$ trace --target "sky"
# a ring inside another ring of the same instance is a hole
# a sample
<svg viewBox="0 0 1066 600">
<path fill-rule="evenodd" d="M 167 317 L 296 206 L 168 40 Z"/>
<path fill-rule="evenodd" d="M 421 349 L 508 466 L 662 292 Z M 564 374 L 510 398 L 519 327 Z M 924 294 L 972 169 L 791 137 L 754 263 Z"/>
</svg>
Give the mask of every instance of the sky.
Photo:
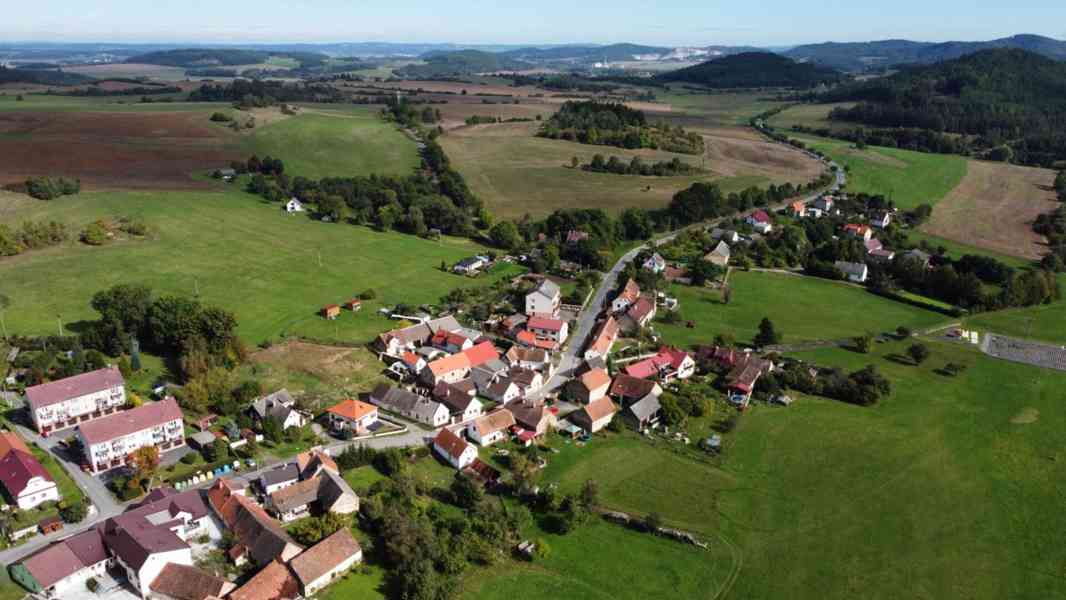
<svg viewBox="0 0 1066 600">
<path fill-rule="evenodd" d="M 534 44 L 630 42 L 664 46 L 721 45 L 783 46 L 824 41 L 861 41 L 895 38 L 932 41 L 992 39 L 1024 32 L 1066 39 L 1066 3 L 1061 0 L 1016 0 L 1012 2 L 989 2 L 970 0 L 896 0 L 886 3 L 863 0 L 817 0 L 809 3 L 792 0 L 538 0 L 534 2 L 496 2 L 481 0 L 406 0 L 399 2 L 356 0 L 33 0 L 13 0 L 0 11 L 0 42 L 31 41 L 82 42 L 240 43 L 257 42 L 448 42 L 466 44 Z"/>
</svg>

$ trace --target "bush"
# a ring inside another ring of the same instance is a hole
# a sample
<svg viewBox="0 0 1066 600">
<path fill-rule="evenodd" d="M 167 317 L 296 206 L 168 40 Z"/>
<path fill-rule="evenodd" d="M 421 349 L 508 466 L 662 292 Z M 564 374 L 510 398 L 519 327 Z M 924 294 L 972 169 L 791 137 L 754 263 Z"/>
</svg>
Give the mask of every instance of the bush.
<svg viewBox="0 0 1066 600">
<path fill-rule="evenodd" d="M 184 455 L 180 460 L 183 464 L 191 465 L 197 462 L 197 454 L 190 452 Z"/>
<path fill-rule="evenodd" d="M 88 245 L 99 246 L 106 244 L 109 240 L 109 232 L 106 226 L 99 220 L 88 225 L 80 234 L 80 240 Z"/>
<path fill-rule="evenodd" d="M 366 290 L 359 294 L 359 299 L 366 301 L 376 299 L 377 295 L 374 289 L 371 288 Z"/>
<path fill-rule="evenodd" d="M 214 112 L 211 117 L 210 120 L 214 122 L 228 122 L 232 121 L 232 118 L 226 114 L 221 112 Z"/>
<path fill-rule="evenodd" d="M 77 502 L 72 502 L 61 507 L 59 511 L 59 515 L 64 522 L 71 524 L 81 522 L 87 516 L 88 508 L 82 500 Z"/>
<path fill-rule="evenodd" d="M 93 577 L 91 577 L 86 580 L 86 587 L 91 593 L 96 593 L 99 587 L 99 582 Z"/>
</svg>

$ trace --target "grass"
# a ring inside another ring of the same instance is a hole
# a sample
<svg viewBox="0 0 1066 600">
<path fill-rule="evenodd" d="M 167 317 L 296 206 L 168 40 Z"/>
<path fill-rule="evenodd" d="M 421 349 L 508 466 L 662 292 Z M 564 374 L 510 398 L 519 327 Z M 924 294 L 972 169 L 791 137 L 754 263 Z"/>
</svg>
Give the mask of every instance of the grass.
<svg viewBox="0 0 1066 600">
<path fill-rule="evenodd" d="M 1050 304 L 1033 307 L 1013 309 L 976 315 L 965 320 L 965 325 L 969 328 L 1022 338 L 1032 339 L 1057 344 L 1066 344 L 1066 301 L 1060 300 Z M 1066 276 L 1059 275 L 1059 287 L 1066 283 Z"/>
<path fill-rule="evenodd" d="M 370 465 L 362 467 L 345 471 L 343 476 L 346 482 L 355 490 L 367 491 L 373 484 L 387 478 Z"/>
<path fill-rule="evenodd" d="M 854 107 L 854 103 L 840 103 L 836 104 L 802 104 L 788 108 L 770 119 L 770 123 L 775 127 L 781 130 L 790 130 L 795 126 L 802 126 L 819 129 L 819 128 L 842 129 L 855 127 L 851 124 L 828 120 L 828 115 L 834 109 L 839 107 L 848 108 Z"/>
<path fill-rule="evenodd" d="M 683 323 L 675 325 L 656 323 L 655 327 L 667 342 L 685 347 L 693 345 L 710 343 L 717 334 L 731 331 L 742 344 L 753 339 L 763 318 L 768 316 L 783 335 L 785 344 L 815 340 L 832 340 L 855 336 L 868 331 L 878 332 L 893 331 L 900 325 L 919 330 L 950 320 L 945 316 L 880 297 L 853 286 L 819 279 L 774 273 L 734 271 L 729 278 L 733 296 L 729 305 L 721 304 L 719 292 L 685 286 L 674 286 L 672 292 L 680 301 L 682 319 L 694 321 L 697 327 L 690 329 Z"/>
<path fill-rule="evenodd" d="M 379 566 L 370 565 L 355 567 L 354 571 L 346 575 L 341 579 L 332 583 L 326 588 L 314 596 L 319 600 L 376 600 L 385 598 L 383 591 L 385 579 L 385 570 Z"/>
<path fill-rule="evenodd" d="M 26 590 L 16 583 L 11 580 L 7 568 L 0 570 L 0 600 L 22 600 L 27 594 Z"/>
<path fill-rule="evenodd" d="M 659 102 L 667 103 L 680 113 L 664 115 L 653 113 L 649 115 L 652 121 L 661 116 L 668 116 L 669 121 L 679 121 L 686 127 L 698 128 L 715 127 L 746 126 L 754 116 L 776 107 L 781 106 L 783 102 L 767 99 L 767 94 L 758 92 L 736 93 L 696 93 L 678 88 L 666 92 L 654 91 Z"/>
<path fill-rule="evenodd" d="M 75 233 L 87 223 L 101 217 L 121 214 L 142 217 L 153 230 L 149 238 L 92 248 L 76 242 L 0 261 L 0 284 L 13 301 L 5 316 L 9 332 L 54 333 L 58 314 L 67 325 L 96 317 L 88 304 L 93 293 L 119 283 L 136 283 L 151 286 L 157 293 L 198 295 L 204 301 L 236 312 L 241 336 L 252 344 L 288 333 L 362 343 L 396 324 L 374 314 L 379 306 L 401 302 L 415 305 L 435 301 L 455 287 L 487 284 L 488 279 L 467 279 L 438 270 L 442 259 L 449 264 L 483 249 L 467 240 L 446 238 L 438 242 L 341 224 L 322 224 L 302 216 L 288 217 L 277 207 L 243 193 L 128 192 L 124 193 L 88 193 L 49 203 L 27 201 L 4 216 L 13 220 L 49 218 L 69 223 Z M 341 302 L 368 288 L 375 289 L 379 298 L 354 315 L 346 311 L 338 321 L 328 322 L 317 315 L 323 305 Z"/>
</svg>

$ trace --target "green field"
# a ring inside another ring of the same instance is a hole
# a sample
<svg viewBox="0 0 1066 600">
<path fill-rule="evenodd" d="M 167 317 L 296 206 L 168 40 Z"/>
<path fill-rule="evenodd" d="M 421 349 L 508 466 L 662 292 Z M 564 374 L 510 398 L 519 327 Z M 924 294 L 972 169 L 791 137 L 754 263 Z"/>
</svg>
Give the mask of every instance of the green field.
<svg viewBox="0 0 1066 600">
<path fill-rule="evenodd" d="M 690 329 L 683 323 L 674 325 L 658 322 L 654 325 L 667 342 L 684 347 L 710 343 L 718 333 L 734 333 L 739 343 L 751 342 L 763 317 L 770 317 L 779 332 L 783 334 L 785 344 L 816 340 L 833 340 L 856 336 L 868 331 L 877 333 L 894 330 L 901 325 L 914 329 L 923 329 L 951 320 L 943 315 L 879 297 L 853 286 L 814 278 L 772 273 L 733 271 L 730 277 L 732 296 L 730 304 L 722 305 L 719 292 L 686 286 L 673 286 L 671 293 L 680 299 L 682 321 L 694 321 L 697 327 Z"/>
<path fill-rule="evenodd" d="M 837 104 L 802 104 L 791 107 L 777 114 L 769 120 L 772 125 L 780 130 L 790 130 L 795 126 L 801 126 L 813 128 L 825 128 L 836 129 L 853 127 L 853 124 L 831 121 L 827 118 L 832 109 L 840 107 L 851 108 L 855 103 L 839 103 Z"/>
<path fill-rule="evenodd" d="M 95 317 L 88 303 L 93 293 L 119 283 L 142 283 L 161 293 L 200 294 L 202 301 L 235 311 L 241 336 L 253 343 L 288 333 L 363 342 L 396 324 L 376 315 L 376 309 L 386 304 L 434 302 L 456 286 L 485 284 L 485 280 L 465 278 L 439 271 L 441 260 L 450 263 L 483 249 L 466 240 L 448 238 L 437 242 L 341 224 L 324 224 L 302 216 L 287 216 L 277 207 L 244 193 L 146 193 L 88 193 L 48 203 L 24 199 L 16 210 L 3 213 L 5 220 L 52 218 L 70 223 L 74 232 L 96 218 L 124 215 L 143 217 L 152 230 L 149 239 L 115 243 L 104 247 L 89 247 L 76 242 L 0 261 L 0 290 L 14 301 L 6 314 L 8 330 L 26 333 L 55 333 L 58 314 L 66 324 Z M 346 312 L 336 321 L 328 322 L 317 315 L 323 305 L 341 302 L 370 287 L 377 291 L 378 300 L 367 303 L 361 313 Z"/>
<path fill-rule="evenodd" d="M 967 159 L 954 155 L 928 154 L 896 149 L 870 147 L 864 150 L 852 149 L 850 143 L 800 135 L 792 136 L 805 141 L 810 147 L 821 151 L 835 160 L 842 166 L 849 169 L 847 190 L 856 193 L 882 194 L 894 201 L 897 207 L 904 210 L 911 209 L 921 204 L 935 205 L 961 182 L 967 171 Z"/>
<path fill-rule="evenodd" d="M 197 111 L 209 113 L 215 110 L 229 108 L 231 104 L 225 103 L 176 102 L 160 103 L 141 103 L 134 99 L 122 97 L 73 97 L 53 95 L 26 94 L 23 101 L 17 101 L 14 95 L 0 96 L 0 112 L 15 111 L 78 112 L 84 111 L 103 112 L 178 112 Z"/>
<path fill-rule="evenodd" d="M 770 99 L 769 94 L 756 92 L 738 93 L 697 93 L 685 90 L 678 85 L 667 91 L 654 90 L 658 102 L 669 104 L 674 110 L 663 115 L 651 109 L 648 117 L 653 121 L 658 118 L 663 117 L 672 122 L 677 122 L 688 128 L 701 129 L 720 127 L 747 126 L 752 117 L 786 103 Z"/>
</svg>

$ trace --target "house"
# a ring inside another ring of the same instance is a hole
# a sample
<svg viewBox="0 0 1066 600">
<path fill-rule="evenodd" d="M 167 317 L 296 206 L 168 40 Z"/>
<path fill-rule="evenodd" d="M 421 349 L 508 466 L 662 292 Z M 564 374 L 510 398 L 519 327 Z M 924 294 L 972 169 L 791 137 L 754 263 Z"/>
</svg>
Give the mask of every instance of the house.
<svg viewBox="0 0 1066 600">
<path fill-rule="evenodd" d="M 412 375 L 417 376 L 421 371 L 425 369 L 428 363 L 423 356 L 411 351 L 405 351 L 400 358 L 400 363 L 405 368 L 406 372 Z"/>
<path fill-rule="evenodd" d="M 737 231 L 718 228 L 714 228 L 711 233 L 712 239 L 726 242 L 728 244 L 735 244 L 739 242 L 741 238 L 740 234 Z"/>
<path fill-rule="evenodd" d="M 91 578 L 101 578 L 113 561 L 104 544 L 100 530 L 95 527 L 54 543 L 9 566 L 8 571 L 12 579 L 30 592 L 48 597 L 61 598 L 67 597 L 73 592 L 80 592 L 85 589 L 86 581 Z"/>
<path fill-rule="evenodd" d="M 429 343 L 432 337 L 440 330 L 451 331 L 459 331 L 463 328 L 454 316 L 448 316 L 404 328 L 389 331 L 379 335 L 374 345 L 377 350 L 393 357 L 399 357 L 403 351 L 415 351 Z"/>
<path fill-rule="evenodd" d="M 518 332 L 523 330 L 527 321 L 527 316 L 523 314 L 514 314 L 504 319 L 499 326 L 499 330 L 502 335 L 513 338 Z"/>
<path fill-rule="evenodd" d="M 285 208 L 286 212 L 291 215 L 298 213 L 305 212 L 305 209 L 302 203 L 296 197 L 292 198 L 286 203 Z"/>
<path fill-rule="evenodd" d="M 379 420 L 378 407 L 353 399 L 347 399 L 331 407 L 326 411 L 331 430 L 337 433 L 350 432 L 355 435 L 363 435 L 370 432 L 377 424 Z"/>
<path fill-rule="evenodd" d="M 431 338 L 430 343 L 433 347 L 438 348 L 450 354 L 452 354 L 466 350 L 470 348 L 474 345 L 473 341 L 469 338 L 458 332 L 451 332 L 440 330 Z"/>
<path fill-rule="evenodd" d="M 538 371 L 517 367 L 512 367 L 508 372 L 507 376 L 511 381 L 517 385 L 520 391 L 520 396 L 524 396 L 535 392 L 541 388 L 545 382 L 544 376 Z"/>
<path fill-rule="evenodd" d="M 322 540 L 293 559 L 289 565 L 300 584 L 304 596 L 309 597 L 324 588 L 332 581 L 348 571 L 363 560 L 363 552 L 359 543 L 354 539 L 349 528 L 344 527 Z"/>
<path fill-rule="evenodd" d="M 525 312 L 527 316 L 544 315 L 554 318 L 558 316 L 562 297 L 559 285 L 549 279 L 545 278 L 540 281 L 537 287 L 526 295 L 525 302 Z"/>
<path fill-rule="evenodd" d="M 325 468 L 290 486 L 274 492 L 269 496 L 267 504 L 281 522 L 287 523 L 308 515 L 312 506 L 317 506 L 320 513 L 332 513 L 346 515 L 353 514 L 359 510 L 359 498 L 335 468 Z"/>
<path fill-rule="evenodd" d="M 668 265 L 663 272 L 663 277 L 667 282 L 676 283 L 687 285 L 691 284 L 691 279 L 689 276 L 687 271 L 683 268 Z"/>
<path fill-rule="evenodd" d="M 880 248 L 868 252 L 868 256 L 872 261 L 886 263 L 892 261 L 896 255 L 894 251 L 884 248 Z"/>
<path fill-rule="evenodd" d="M 20 510 L 30 510 L 45 502 L 57 501 L 61 498 L 58 487 L 50 474 L 28 450 L 16 447 L 7 451 L 0 459 L 0 481 L 10 498 Z M 8 432 L 4 436 L 16 436 L 16 434 Z M 17 443 L 25 448 L 20 438 Z"/>
<path fill-rule="evenodd" d="M 433 443 L 434 451 L 455 468 L 461 470 L 467 467 L 477 459 L 477 449 L 446 427 L 440 430 Z"/>
<path fill-rule="evenodd" d="M 527 323 L 527 329 L 538 338 L 543 340 L 547 340 L 559 345 L 564 344 L 568 336 L 568 323 L 563 320 L 538 316 L 532 316 Z"/>
<path fill-rule="evenodd" d="M 855 283 L 862 283 L 866 282 L 868 275 L 868 268 L 866 264 L 860 263 L 855 263 L 843 261 L 836 261 L 834 265 L 836 269 L 844 273 L 849 281 Z"/>
<path fill-rule="evenodd" d="M 257 504 L 243 495 L 227 479 L 219 479 L 207 492 L 209 504 L 213 511 L 235 537 L 236 543 L 230 551 L 230 556 L 239 564 L 249 561 L 258 567 L 276 560 L 287 562 L 303 551 L 303 547 L 295 543 L 286 531 Z M 263 600 L 260 596 L 253 600 Z"/>
<path fill-rule="evenodd" d="M 477 419 L 467 426 L 467 436 L 480 446 L 488 446 L 506 439 L 509 430 L 517 424 L 514 415 L 507 408 L 501 408 Z"/>
<path fill-rule="evenodd" d="M 440 427 L 450 421 L 451 411 L 442 404 L 404 389 L 392 387 L 386 384 L 378 384 L 370 394 L 370 401 L 382 409 L 432 427 Z"/>
<path fill-rule="evenodd" d="M 772 231 L 772 221 L 770 215 L 764 210 L 760 209 L 755 211 L 746 218 L 746 223 L 752 226 L 755 231 L 764 235 Z"/>
<path fill-rule="evenodd" d="M 541 401 L 524 400 L 524 401 L 512 404 L 508 408 L 514 416 L 517 425 L 530 432 L 536 437 L 542 436 L 557 427 L 557 421 L 554 411 Z"/>
<path fill-rule="evenodd" d="M 747 407 L 758 380 L 763 375 L 773 371 L 775 365 L 770 361 L 758 358 L 749 353 L 745 353 L 737 356 L 736 364 L 726 377 L 726 383 L 729 401 L 739 408 L 743 409 Z"/>
<path fill-rule="evenodd" d="M 601 430 L 609 424 L 617 412 L 617 408 L 609 397 L 604 396 L 591 402 L 574 413 L 570 417 L 571 422 L 590 433 L 595 433 Z"/>
<path fill-rule="evenodd" d="M 802 218 L 806 216 L 807 208 L 805 201 L 800 200 L 792 203 L 789 207 L 792 215 L 797 218 Z"/>
<path fill-rule="evenodd" d="M 643 268 L 656 274 L 662 273 L 666 268 L 666 260 L 658 253 L 654 253 L 643 262 Z"/>
<path fill-rule="evenodd" d="M 521 388 L 509 377 L 501 377 L 486 387 L 483 394 L 487 398 L 500 404 L 507 404 L 520 398 L 523 393 Z"/>
<path fill-rule="evenodd" d="M 577 230 L 569 230 L 566 236 L 565 240 L 566 244 L 571 245 L 579 243 L 583 241 L 587 241 L 590 237 L 588 233 L 583 231 Z"/>
<path fill-rule="evenodd" d="M 607 371 L 603 369 L 592 369 L 571 382 L 571 392 L 575 401 L 580 403 L 586 405 L 606 396 L 611 384 L 611 378 Z"/>
<path fill-rule="evenodd" d="M 665 383 L 678 379 L 687 379 L 695 373 L 695 361 L 689 353 L 670 347 L 662 347 L 657 355 L 630 365 L 626 367 L 625 372 L 629 376 L 641 379 L 652 379 L 657 378 Z"/>
<path fill-rule="evenodd" d="M 236 585 L 194 567 L 178 563 L 167 563 L 152 582 L 149 587 L 151 591 L 148 595 L 148 600 L 205 600 L 224 597 L 230 592 L 236 589 Z"/>
<path fill-rule="evenodd" d="M 532 331 L 524 330 L 517 335 L 515 341 L 521 346 L 525 348 L 541 349 L 550 352 L 558 350 L 559 346 L 557 342 L 547 339 L 538 338 Z"/>
<path fill-rule="evenodd" d="M 322 312 L 323 317 L 329 320 L 335 320 L 340 317 L 341 311 L 341 306 L 334 304 L 323 307 Z"/>
<path fill-rule="evenodd" d="M 616 376 L 609 389 L 608 394 L 615 399 L 623 406 L 627 406 L 650 395 L 658 397 L 664 392 L 662 388 L 655 380 L 638 378 L 623 373 Z"/>
<path fill-rule="evenodd" d="M 710 252 L 704 256 L 704 260 L 720 267 L 724 268 L 728 266 L 731 255 L 731 249 L 724 241 L 720 241 L 716 247 Z"/>
<path fill-rule="evenodd" d="M 264 493 L 269 496 L 276 492 L 295 485 L 300 481 L 300 468 L 294 463 L 287 463 L 263 472 L 258 479 L 260 486 Z"/>
<path fill-rule="evenodd" d="M 650 324 L 656 315 L 656 303 L 651 299 L 646 296 L 642 296 L 626 313 L 621 322 L 621 327 L 626 330 L 632 332 L 643 328 Z"/>
<path fill-rule="evenodd" d="M 274 419 L 280 426 L 283 431 L 293 427 L 302 427 L 310 421 L 310 415 L 297 410 L 295 406 L 295 401 L 286 389 L 281 390 L 255 400 L 248 409 L 250 416 L 260 425 L 268 419 Z"/>
<path fill-rule="evenodd" d="M 661 406 L 659 395 L 655 394 L 648 394 L 639 400 L 629 405 L 623 412 L 623 418 L 633 427 L 638 431 L 642 431 L 649 427 L 653 427 L 658 423 L 661 413 Z"/>
<path fill-rule="evenodd" d="M 450 410 L 452 423 L 466 422 L 479 417 L 483 414 L 483 403 L 477 399 L 475 393 L 470 393 L 453 384 L 441 383 L 433 389 L 433 396 Z"/>
<path fill-rule="evenodd" d="M 930 268 L 932 259 L 931 255 L 919 249 L 913 249 L 905 252 L 900 255 L 900 258 L 904 260 L 915 261 L 924 268 Z"/>
<path fill-rule="evenodd" d="M 354 298 L 344 303 L 344 308 L 346 308 L 352 312 L 357 312 L 361 310 L 362 306 L 362 299 Z"/>
<path fill-rule="evenodd" d="M 814 201 L 814 208 L 824 213 L 829 213 L 833 210 L 834 204 L 834 198 L 831 196 L 824 196 Z"/>
<path fill-rule="evenodd" d="M 116 413 L 126 402 L 125 382 L 117 367 L 109 367 L 60 380 L 26 388 L 25 395 L 31 419 L 36 430 L 44 435 Z"/>
<path fill-rule="evenodd" d="M 187 443 L 196 450 L 202 451 L 213 445 L 218 438 L 215 434 L 209 431 L 201 431 L 187 438 Z"/>
<path fill-rule="evenodd" d="M 868 225 L 849 223 L 844 226 L 843 231 L 847 236 L 861 239 L 865 241 L 870 240 L 873 235 L 873 230 Z"/>
<path fill-rule="evenodd" d="M 613 316 L 609 316 L 597 325 L 591 342 L 584 352 L 583 356 L 586 361 L 596 358 L 608 356 L 620 333 L 620 326 L 618 321 Z"/>
<path fill-rule="evenodd" d="M 300 596 L 300 583 L 287 565 L 278 560 L 272 560 L 240 587 L 230 593 L 226 600 L 292 600 Z"/>
<path fill-rule="evenodd" d="M 532 370 L 544 373 L 545 375 L 550 376 L 552 366 L 550 356 L 546 350 L 534 348 L 524 348 L 517 346 L 513 346 L 505 355 L 506 360 L 511 367 L 518 367 Z"/>
<path fill-rule="evenodd" d="M 871 226 L 881 229 L 885 229 L 890 225 L 892 217 L 892 213 L 887 211 L 877 211 L 872 214 L 869 220 Z"/>
<path fill-rule="evenodd" d="M 473 256 L 461 260 L 454 265 L 453 272 L 469 275 L 477 274 L 489 261 L 487 257 L 481 256 Z"/>
<path fill-rule="evenodd" d="M 77 436 L 83 447 L 86 469 L 96 474 L 125 465 L 130 455 L 140 447 L 153 446 L 162 454 L 185 446 L 183 416 L 182 412 L 173 396 L 160 401 L 146 404 L 136 408 L 83 423 L 78 427 Z"/>
<path fill-rule="evenodd" d="M 871 238 L 864 241 L 864 246 L 868 254 L 876 250 L 879 250 L 883 248 L 883 244 L 875 238 Z"/>
<path fill-rule="evenodd" d="M 630 277 L 620 292 L 612 302 L 611 312 L 616 313 L 624 311 L 637 301 L 641 294 L 640 286 Z"/>
<path fill-rule="evenodd" d="M 499 354 L 492 342 L 486 341 L 466 349 L 461 352 L 440 358 L 428 363 L 421 373 L 422 380 L 430 386 L 434 386 L 441 382 L 456 383 L 468 377 L 472 369 L 499 359 Z"/>
</svg>

